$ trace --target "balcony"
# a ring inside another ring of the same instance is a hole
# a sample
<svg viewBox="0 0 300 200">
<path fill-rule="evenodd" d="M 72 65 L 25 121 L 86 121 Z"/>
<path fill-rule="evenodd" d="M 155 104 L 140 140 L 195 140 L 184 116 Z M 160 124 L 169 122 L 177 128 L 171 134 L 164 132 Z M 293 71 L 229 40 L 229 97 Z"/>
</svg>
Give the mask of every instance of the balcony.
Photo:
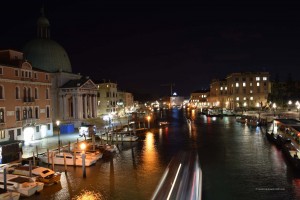
<svg viewBox="0 0 300 200">
<path fill-rule="evenodd" d="M 35 99 L 32 97 L 24 97 L 23 100 L 23 102 L 30 103 L 31 102 L 35 102 Z"/>
<path fill-rule="evenodd" d="M 35 118 L 29 118 L 28 119 L 24 119 L 22 120 L 22 124 L 23 128 L 25 126 L 33 126 L 38 123 L 39 123 L 39 119 Z"/>
</svg>

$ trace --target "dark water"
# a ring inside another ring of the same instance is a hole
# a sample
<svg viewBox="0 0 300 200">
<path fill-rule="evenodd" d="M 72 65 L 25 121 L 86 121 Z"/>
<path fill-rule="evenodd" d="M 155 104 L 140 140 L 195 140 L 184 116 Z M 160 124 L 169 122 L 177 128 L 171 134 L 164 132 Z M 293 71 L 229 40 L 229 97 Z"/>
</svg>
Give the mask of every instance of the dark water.
<svg viewBox="0 0 300 200">
<path fill-rule="evenodd" d="M 276 199 L 287 200 L 300 199 L 300 177 L 286 161 L 281 151 L 269 142 L 259 128 L 253 128 L 237 123 L 234 117 L 214 118 L 209 118 L 192 113 L 188 114 L 180 110 L 173 110 L 157 114 L 158 118 L 162 116 L 172 122 L 167 128 L 159 129 L 153 129 L 149 132 L 139 134 L 140 141 L 131 144 L 119 145 L 121 152 L 110 159 L 98 161 L 96 165 L 87 168 L 87 178 L 82 179 L 82 167 L 68 167 L 68 175 L 63 173 L 60 184 L 44 188 L 40 194 L 26 199 L 71 199 L 77 197 L 87 197 L 91 192 L 102 199 L 116 199 L 125 200 L 130 199 L 139 200 L 150 199 L 164 171 L 172 157 L 182 150 L 194 150 L 198 151 L 203 177 L 203 191 L 202 196 L 204 200 L 253 200 L 272 200 Z M 186 123 L 185 116 L 191 117 L 193 121 L 190 126 Z M 64 171 L 63 167 L 57 166 L 56 171 Z"/>
</svg>

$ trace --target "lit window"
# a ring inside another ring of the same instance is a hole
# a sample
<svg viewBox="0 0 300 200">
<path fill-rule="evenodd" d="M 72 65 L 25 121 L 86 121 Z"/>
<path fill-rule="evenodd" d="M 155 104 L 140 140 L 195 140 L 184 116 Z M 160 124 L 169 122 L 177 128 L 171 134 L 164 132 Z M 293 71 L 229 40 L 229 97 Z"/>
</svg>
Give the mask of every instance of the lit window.
<svg viewBox="0 0 300 200">
<path fill-rule="evenodd" d="M 239 87 L 239 83 L 236 83 L 236 87 Z"/>
<path fill-rule="evenodd" d="M 260 81 L 260 77 L 256 77 L 256 81 Z"/>
<path fill-rule="evenodd" d="M 246 83 L 244 81 L 243 83 L 243 87 L 246 87 Z"/>
<path fill-rule="evenodd" d="M 236 100 L 239 101 L 239 97 L 236 97 Z"/>
<path fill-rule="evenodd" d="M 267 81 L 267 77 L 263 77 L 263 80 L 266 81 Z"/>
<path fill-rule="evenodd" d="M 253 85 L 251 81 L 250 86 L 252 86 Z"/>
<path fill-rule="evenodd" d="M 246 100 L 248 98 L 244 97 L 243 100 Z"/>
<path fill-rule="evenodd" d="M 260 86 L 260 84 L 261 83 L 257 82 L 257 86 Z"/>
<path fill-rule="evenodd" d="M 250 90 L 251 95 L 253 92 L 253 90 Z"/>
<path fill-rule="evenodd" d="M 227 87 L 225 87 L 225 90 L 227 90 Z"/>
<path fill-rule="evenodd" d="M 223 90 L 223 87 L 220 87 L 220 90 Z"/>
<path fill-rule="evenodd" d="M 250 100 L 253 100 L 253 97 L 250 97 Z"/>
</svg>

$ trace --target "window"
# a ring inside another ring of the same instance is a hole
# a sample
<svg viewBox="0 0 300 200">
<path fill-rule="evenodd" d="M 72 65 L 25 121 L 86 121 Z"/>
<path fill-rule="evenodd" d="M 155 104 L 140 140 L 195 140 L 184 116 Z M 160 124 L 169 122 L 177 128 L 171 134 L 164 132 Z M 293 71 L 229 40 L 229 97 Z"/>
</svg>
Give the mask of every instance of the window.
<svg viewBox="0 0 300 200">
<path fill-rule="evenodd" d="M 263 77 L 263 81 L 267 81 L 267 77 Z"/>
<path fill-rule="evenodd" d="M 48 131 L 49 130 L 51 129 L 51 125 L 49 124 L 47 124 Z"/>
<path fill-rule="evenodd" d="M 220 87 L 221 92 L 223 89 L 223 87 Z"/>
<path fill-rule="evenodd" d="M 18 77 L 19 75 L 19 70 L 16 69 L 15 72 L 15 76 Z"/>
<path fill-rule="evenodd" d="M 236 83 L 236 87 L 239 87 L 239 83 Z"/>
<path fill-rule="evenodd" d="M 250 86 L 253 86 L 253 84 L 254 83 L 250 82 Z"/>
<path fill-rule="evenodd" d="M 3 108 L 1 108 L 0 111 L 0 123 L 4 123 L 4 113 L 5 113 Z"/>
<path fill-rule="evenodd" d="M 23 111 L 23 119 L 27 119 L 27 108 L 24 108 Z"/>
<path fill-rule="evenodd" d="M 50 118 L 50 108 L 49 107 L 45 108 L 47 109 L 46 114 L 46 118 Z"/>
<path fill-rule="evenodd" d="M 256 77 L 256 81 L 260 81 L 260 77 Z"/>
<path fill-rule="evenodd" d="M 0 67 L 0 75 L 3 75 L 3 69 L 4 68 Z"/>
<path fill-rule="evenodd" d="M 243 87 L 246 87 L 246 83 L 244 81 L 243 83 Z"/>
<path fill-rule="evenodd" d="M 239 97 L 236 97 L 236 101 L 239 101 Z"/>
<path fill-rule="evenodd" d="M 261 83 L 257 82 L 257 86 L 260 86 L 260 84 Z"/>
<path fill-rule="evenodd" d="M 32 118 L 32 109 L 31 106 L 28 110 L 28 118 Z"/>
<path fill-rule="evenodd" d="M 46 92 L 46 99 L 49 99 L 49 89 L 47 87 Z"/>
<path fill-rule="evenodd" d="M 35 88 L 35 99 L 38 99 L 38 90 L 39 89 Z"/>
<path fill-rule="evenodd" d="M 39 128 L 41 127 L 37 126 L 36 127 L 36 132 L 39 132 Z"/>
<path fill-rule="evenodd" d="M 21 134 L 21 129 L 17 129 L 17 136 L 20 136 Z"/>
<path fill-rule="evenodd" d="M 35 107 L 35 118 L 38 119 L 39 117 L 39 111 L 38 107 Z"/>
<path fill-rule="evenodd" d="M 2 85 L 0 85 L 0 99 L 4 99 L 4 89 Z"/>
<path fill-rule="evenodd" d="M 253 100 L 253 97 L 251 95 L 250 100 Z"/>
<path fill-rule="evenodd" d="M 30 98 L 31 96 L 31 88 L 28 88 L 27 93 L 27 97 Z"/>
<path fill-rule="evenodd" d="M 245 98 L 244 96 L 243 100 L 247 100 L 246 96 Z"/>
<path fill-rule="evenodd" d="M 250 90 L 250 94 L 254 93 L 253 92 L 253 90 Z"/>
<path fill-rule="evenodd" d="M 17 108 L 16 111 L 16 121 L 20 121 L 21 120 L 20 115 L 20 108 Z"/>
<path fill-rule="evenodd" d="M 46 76 L 46 80 L 50 79 L 49 78 L 47 73 Z"/>
<path fill-rule="evenodd" d="M 37 79 L 37 73 L 34 73 L 34 78 Z"/>
<path fill-rule="evenodd" d="M 16 98 L 16 99 L 20 99 L 20 91 L 19 87 L 16 87 L 16 92 L 15 90 L 16 94 L 15 92 Z"/>
</svg>

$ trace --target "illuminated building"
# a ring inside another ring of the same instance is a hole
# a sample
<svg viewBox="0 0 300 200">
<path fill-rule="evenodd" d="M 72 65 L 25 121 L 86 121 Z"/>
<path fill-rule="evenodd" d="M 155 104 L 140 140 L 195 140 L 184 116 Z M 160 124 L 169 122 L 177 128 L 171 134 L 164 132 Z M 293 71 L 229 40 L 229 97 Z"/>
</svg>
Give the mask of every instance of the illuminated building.
<svg viewBox="0 0 300 200">
<path fill-rule="evenodd" d="M 51 109 L 52 109 L 50 92 L 51 84 L 50 74 L 47 72 L 33 68 L 30 63 L 24 60 L 23 53 L 11 50 L 0 51 L 0 141 L 15 140 L 23 140 L 28 141 L 53 135 L 53 128 L 51 116 Z"/>
</svg>

